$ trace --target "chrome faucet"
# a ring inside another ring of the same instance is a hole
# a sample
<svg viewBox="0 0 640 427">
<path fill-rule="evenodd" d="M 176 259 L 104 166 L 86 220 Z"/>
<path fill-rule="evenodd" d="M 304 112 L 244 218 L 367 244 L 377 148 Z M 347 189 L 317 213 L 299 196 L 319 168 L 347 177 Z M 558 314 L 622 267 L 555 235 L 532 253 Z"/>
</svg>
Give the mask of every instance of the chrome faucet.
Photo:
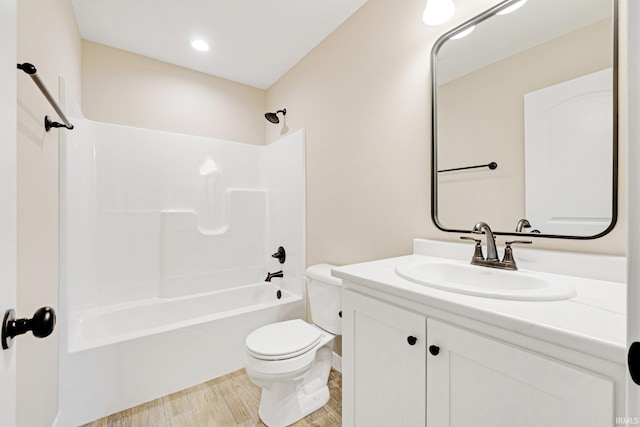
<svg viewBox="0 0 640 427">
<path fill-rule="evenodd" d="M 527 219 L 523 218 L 522 217 L 517 223 L 515 231 L 518 232 L 523 232 L 524 228 L 531 228 L 531 224 L 530 223 Z"/>
<path fill-rule="evenodd" d="M 531 241 L 515 241 L 505 242 L 504 256 L 501 262 L 498 257 L 494 235 L 487 223 L 479 222 L 472 228 L 472 233 L 479 234 L 483 233 L 486 234 L 487 245 L 487 258 L 484 257 L 482 251 L 482 241 L 473 237 L 467 236 L 459 237 L 464 240 L 470 240 L 475 241 L 476 247 L 470 264 L 481 266 L 510 270 L 517 270 L 517 266 L 513 255 L 512 244 L 531 244 Z"/>
<path fill-rule="evenodd" d="M 529 229 L 532 227 L 530 223 L 527 219 L 523 218 L 522 218 L 517 223 L 515 231 L 519 233 L 523 233 L 525 230 L 523 229 Z M 534 229 L 529 231 L 529 233 L 536 234 L 540 234 L 540 232 L 538 229 Z"/>
<path fill-rule="evenodd" d="M 479 222 L 475 224 L 472 230 L 472 233 L 480 234 L 484 232 L 486 236 L 487 256 L 485 260 L 488 261 L 499 261 L 496 248 L 495 237 L 489 225 L 484 222 Z"/>
</svg>

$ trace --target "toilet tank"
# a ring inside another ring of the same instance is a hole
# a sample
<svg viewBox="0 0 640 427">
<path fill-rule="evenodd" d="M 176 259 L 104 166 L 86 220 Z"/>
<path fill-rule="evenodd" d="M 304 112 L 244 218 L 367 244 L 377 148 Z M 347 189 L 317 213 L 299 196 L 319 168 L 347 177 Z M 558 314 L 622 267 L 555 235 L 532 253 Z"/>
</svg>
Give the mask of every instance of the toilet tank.
<svg viewBox="0 0 640 427">
<path fill-rule="evenodd" d="M 342 280 L 331 276 L 331 269 L 336 266 L 328 264 L 320 264 L 309 267 L 306 271 L 308 295 L 310 312 L 310 318 L 313 323 L 326 331 L 336 335 L 341 335 L 342 332 L 341 303 Z"/>
</svg>

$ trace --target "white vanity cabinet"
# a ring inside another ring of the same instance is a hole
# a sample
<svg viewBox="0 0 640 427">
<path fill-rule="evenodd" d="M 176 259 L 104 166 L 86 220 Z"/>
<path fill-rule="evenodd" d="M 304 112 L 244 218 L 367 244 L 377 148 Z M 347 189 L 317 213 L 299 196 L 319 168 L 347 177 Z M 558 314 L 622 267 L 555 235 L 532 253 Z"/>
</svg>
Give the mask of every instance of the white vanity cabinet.
<svg viewBox="0 0 640 427">
<path fill-rule="evenodd" d="M 374 297 L 347 289 L 352 285 L 343 290 L 343 425 L 359 427 L 381 426 L 478 427 L 517 427 L 563 426 L 598 427 L 615 425 L 615 399 L 620 387 L 609 374 L 593 371 L 598 365 L 580 366 L 558 359 L 558 353 L 545 346 L 532 350 L 512 343 L 508 336 L 518 336 L 506 330 L 494 337 L 480 324 L 475 331 L 439 318 L 444 312 L 424 306 L 422 310 L 410 302 L 411 309 L 403 307 L 400 300 L 392 298 L 392 304 L 378 292 Z M 496 328 L 488 327 L 488 331 L 496 332 Z M 551 355 L 544 354 L 548 348 Z"/>
<path fill-rule="evenodd" d="M 347 290 L 343 290 L 342 310 L 343 318 L 343 426 L 425 426 L 426 375 L 426 316 Z"/>
<path fill-rule="evenodd" d="M 522 427 L 561 426 L 601 427 L 614 425 L 614 385 L 612 380 L 590 372 L 430 318 L 427 322 L 427 329 L 429 348 L 436 355 L 429 353 L 427 363 L 427 425 L 458 427 L 468 426 L 481 427 L 517 426 Z"/>
</svg>

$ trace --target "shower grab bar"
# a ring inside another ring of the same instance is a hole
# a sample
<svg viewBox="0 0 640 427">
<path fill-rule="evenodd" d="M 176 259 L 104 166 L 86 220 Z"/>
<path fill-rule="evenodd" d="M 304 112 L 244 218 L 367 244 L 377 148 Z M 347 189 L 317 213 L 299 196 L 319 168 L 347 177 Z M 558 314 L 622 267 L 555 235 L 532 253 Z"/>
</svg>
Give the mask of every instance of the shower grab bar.
<svg viewBox="0 0 640 427">
<path fill-rule="evenodd" d="M 463 170 L 478 168 L 482 168 L 487 167 L 491 170 L 495 170 L 498 166 L 496 162 L 490 162 L 490 163 L 482 165 L 469 166 L 465 167 L 454 168 L 438 170 L 437 172 L 439 173 L 443 172 L 447 172 Z"/>
<path fill-rule="evenodd" d="M 45 129 L 48 133 L 51 128 L 59 128 L 64 127 L 68 129 L 74 129 L 74 127 L 60 108 L 40 78 L 37 74 L 37 70 L 33 64 L 27 63 L 17 64 L 17 68 L 29 75 L 62 120 L 64 124 L 50 120 L 49 116 L 45 116 Z"/>
</svg>

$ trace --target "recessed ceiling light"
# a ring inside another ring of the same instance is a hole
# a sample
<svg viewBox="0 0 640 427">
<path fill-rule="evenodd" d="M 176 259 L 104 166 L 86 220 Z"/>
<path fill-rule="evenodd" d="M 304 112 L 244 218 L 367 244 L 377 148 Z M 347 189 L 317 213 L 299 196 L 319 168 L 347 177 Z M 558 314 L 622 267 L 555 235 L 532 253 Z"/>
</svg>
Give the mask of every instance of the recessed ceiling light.
<svg viewBox="0 0 640 427">
<path fill-rule="evenodd" d="M 210 48 L 208 44 L 203 40 L 199 39 L 198 39 L 191 41 L 191 46 L 196 50 L 203 52 L 208 51 Z"/>
</svg>

